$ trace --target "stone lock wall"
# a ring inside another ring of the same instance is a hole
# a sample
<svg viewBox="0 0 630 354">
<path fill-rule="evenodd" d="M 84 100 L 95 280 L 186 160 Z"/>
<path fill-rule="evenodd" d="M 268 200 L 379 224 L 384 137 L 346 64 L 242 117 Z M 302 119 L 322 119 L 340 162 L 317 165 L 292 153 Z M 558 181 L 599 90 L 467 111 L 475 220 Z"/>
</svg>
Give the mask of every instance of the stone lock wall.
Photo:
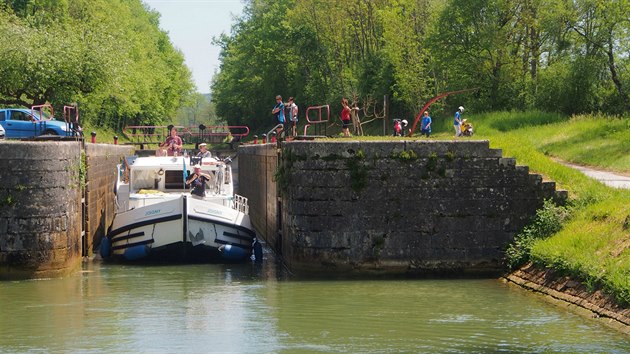
<svg viewBox="0 0 630 354">
<path fill-rule="evenodd" d="M 0 173 L 2 180 L 0 187 L 0 279 L 6 279 L 36 277 L 48 277 L 66 273 L 76 268 L 81 262 L 81 229 L 80 142 L 30 142 L 0 141 Z"/>
<path fill-rule="evenodd" d="M 240 145 L 238 149 L 238 155 L 239 175 L 238 173 L 239 194 L 247 197 L 250 210 L 250 216 L 253 226 L 260 232 L 267 243 L 277 251 L 281 251 L 281 245 L 278 232 L 278 205 L 279 201 L 274 175 L 276 171 L 278 160 L 278 150 L 276 144 L 266 144 L 262 145 Z"/>
<path fill-rule="evenodd" d="M 546 198 L 562 198 L 567 195 L 556 195 L 555 182 L 543 182 L 541 175 L 529 174 L 527 166 L 516 166 L 515 159 L 503 158 L 500 150 L 490 149 L 487 141 L 464 141 L 368 142 L 293 142 L 285 144 L 283 159 L 286 176 L 282 178 L 283 220 L 284 257 L 291 268 L 307 270 L 414 273 L 455 272 L 491 272 L 500 270 L 505 247 L 535 214 Z"/>
<path fill-rule="evenodd" d="M 114 188 L 117 177 L 117 172 L 116 165 L 119 164 L 124 156 L 133 155 L 134 151 L 133 147 L 129 146 L 105 144 L 85 144 L 86 164 L 86 189 L 85 196 L 86 210 L 85 231 L 83 243 L 83 255 L 88 256 L 92 255 L 96 246 L 100 245 L 100 240 L 106 235 L 107 229 L 112 222 L 115 211 L 115 197 Z"/>
<path fill-rule="evenodd" d="M 284 143 L 277 175 L 277 188 L 281 196 L 279 224 L 274 232 L 278 231 L 284 260 L 295 272 L 431 274 L 436 273 L 492 273 L 503 270 L 502 260 L 506 246 L 534 215 L 546 198 L 565 199 L 567 192 L 556 192 L 554 182 L 544 181 L 540 175 L 530 174 L 526 166 L 517 166 L 514 159 L 502 157 L 502 150 L 490 149 L 488 141 L 456 141 L 320 142 L 297 141 Z M 262 212 L 252 206 L 252 214 L 270 214 L 269 210 Z M 266 215 L 268 222 L 274 215 Z"/>
</svg>

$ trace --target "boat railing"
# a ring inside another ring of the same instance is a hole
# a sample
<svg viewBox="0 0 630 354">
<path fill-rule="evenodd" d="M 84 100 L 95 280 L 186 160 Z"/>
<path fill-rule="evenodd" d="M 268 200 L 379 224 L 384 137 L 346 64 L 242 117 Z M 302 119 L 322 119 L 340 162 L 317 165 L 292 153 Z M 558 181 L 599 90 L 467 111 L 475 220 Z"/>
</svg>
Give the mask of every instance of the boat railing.
<svg viewBox="0 0 630 354">
<path fill-rule="evenodd" d="M 233 204 L 233 208 L 238 211 L 248 215 L 249 211 L 248 200 L 248 198 L 242 196 L 237 194 L 234 194 Z"/>
</svg>

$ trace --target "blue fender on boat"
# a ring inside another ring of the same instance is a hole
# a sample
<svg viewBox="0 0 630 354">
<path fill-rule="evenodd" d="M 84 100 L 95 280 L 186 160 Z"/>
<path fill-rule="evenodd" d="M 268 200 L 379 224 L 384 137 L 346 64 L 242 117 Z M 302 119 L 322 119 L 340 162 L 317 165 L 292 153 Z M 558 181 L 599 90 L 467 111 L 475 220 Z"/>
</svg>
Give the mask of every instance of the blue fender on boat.
<svg viewBox="0 0 630 354">
<path fill-rule="evenodd" d="M 258 262 L 262 262 L 263 258 L 263 252 L 261 243 L 255 238 L 254 237 L 253 248 L 254 261 Z"/>
<path fill-rule="evenodd" d="M 102 258 L 105 259 L 109 258 L 111 255 L 111 240 L 107 237 L 103 237 L 101 241 L 100 247 L 99 251 Z"/>
<path fill-rule="evenodd" d="M 243 260 L 247 255 L 246 251 L 243 248 L 227 244 L 222 247 L 221 254 L 225 259 L 230 260 Z"/>
<path fill-rule="evenodd" d="M 123 255 L 125 259 L 130 260 L 136 260 L 144 258 L 148 255 L 149 249 L 146 245 L 138 245 L 126 249 Z"/>
</svg>

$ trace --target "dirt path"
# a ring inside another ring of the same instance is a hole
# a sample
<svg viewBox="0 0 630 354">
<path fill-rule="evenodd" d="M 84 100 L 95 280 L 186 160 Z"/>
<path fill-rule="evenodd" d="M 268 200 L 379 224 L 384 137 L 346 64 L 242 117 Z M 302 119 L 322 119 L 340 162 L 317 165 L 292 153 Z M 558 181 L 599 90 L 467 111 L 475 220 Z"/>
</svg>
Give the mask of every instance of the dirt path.
<svg viewBox="0 0 630 354">
<path fill-rule="evenodd" d="M 622 175 L 600 170 L 595 169 L 574 164 L 560 160 L 556 159 L 554 160 L 564 165 L 575 169 L 590 177 L 595 179 L 611 187 L 618 188 L 626 189 L 630 189 L 630 177 Z"/>
</svg>

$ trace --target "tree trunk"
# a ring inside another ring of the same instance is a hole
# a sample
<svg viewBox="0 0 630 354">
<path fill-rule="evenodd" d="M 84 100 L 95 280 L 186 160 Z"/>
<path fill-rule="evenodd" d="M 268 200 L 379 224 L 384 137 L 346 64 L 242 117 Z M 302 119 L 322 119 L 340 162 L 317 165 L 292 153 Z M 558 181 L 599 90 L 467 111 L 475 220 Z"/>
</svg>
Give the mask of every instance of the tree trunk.
<svg viewBox="0 0 630 354">
<path fill-rule="evenodd" d="M 606 52 L 608 59 L 608 64 L 611 75 L 611 78 L 617 90 L 619 95 L 622 100 L 624 107 L 625 111 L 630 111 L 630 101 L 628 95 L 626 94 L 621 81 L 619 78 L 616 68 L 613 47 L 612 32 L 608 38 Z"/>
</svg>

